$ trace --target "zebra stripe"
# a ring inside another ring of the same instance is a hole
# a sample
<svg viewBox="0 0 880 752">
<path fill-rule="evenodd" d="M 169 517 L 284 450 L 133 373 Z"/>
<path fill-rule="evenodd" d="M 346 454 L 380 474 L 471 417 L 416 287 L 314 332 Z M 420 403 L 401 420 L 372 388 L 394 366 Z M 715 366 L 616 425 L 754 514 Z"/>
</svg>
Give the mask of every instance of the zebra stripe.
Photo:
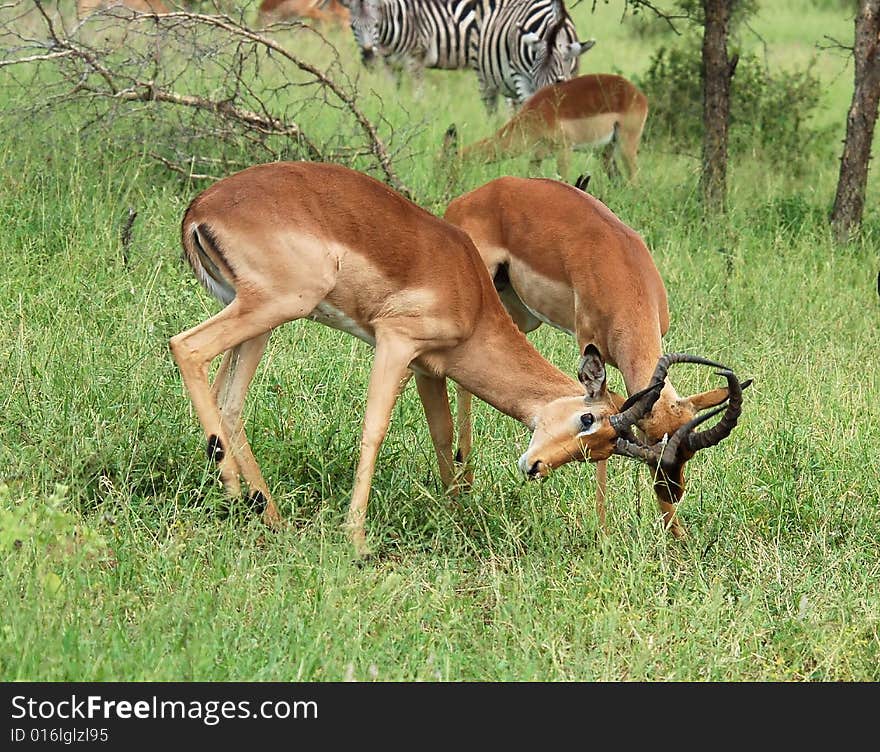
<svg viewBox="0 0 880 752">
<path fill-rule="evenodd" d="M 352 31 L 366 63 L 377 53 L 385 58 L 410 60 L 420 67 L 446 69 L 459 69 L 472 67 L 477 35 L 476 21 L 478 0 L 349 0 Z"/>
<path fill-rule="evenodd" d="M 479 79 L 482 99 L 490 111 L 496 110 L 498 93 L 519 104 L 541 88 L 573 77 L 578 71 L 579 56 L 593 45 L 594 41 L 578 42 L 576 30 L 562 0 L 480 0 L 477 22 L 480 30 L 474 64 Z"/>
</svg>

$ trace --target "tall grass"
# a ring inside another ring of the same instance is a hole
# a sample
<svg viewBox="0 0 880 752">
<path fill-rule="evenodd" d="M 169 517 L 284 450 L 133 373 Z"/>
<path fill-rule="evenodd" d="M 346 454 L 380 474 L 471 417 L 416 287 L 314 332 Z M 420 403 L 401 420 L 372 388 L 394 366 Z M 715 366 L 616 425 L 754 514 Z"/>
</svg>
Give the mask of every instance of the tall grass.
<svg viewBox="0 0 880 752">
<path fill-rule="evenodd" d="M 367 523 L 376 559 L 358 567 L 341 527 L 353 478 L 372 351 L 347 335 L 301 321 L 275 332 L 248 399 L 246 422 L 257 457 L 290 525 L 271 534 L 243 510 L 226 502 L 204 454 L 202 434 L 167 348 L 167 339 L 217 310 L 180 261 L 178 226 L 184 207 L 200 188 L 161 174 L 139 154 L 97 149 L 60 116 L 48 129 L 0 133 L 0 158 L 11 167 L 0 175 L 0 548 L 1 578 L 0 678 L 47 680 L 878 680 L 880 662 L 880 403 L 877 179 L 871 176 L 864 242 L 844 249 L 832 246 L 826 224 L 836 177 L 835 145 L 815 155 L 806 179 L 766 170 L 758 154 L 731 165 L 729 215 L 704 223 L 696 194 L 697 160 L 646 143 L 638 187 L 610 184 L 589 156 L 581 164 L 595 174 L 591 189 L 647 239 L 668 288 L 672 321 L 666 349 L 694 351 L 730 364 L 743 377 L 754 377 L 740 424 L 729 439 L 689 463 L 689 489 L 679 512 L 692 535 L 683 545 L 663 533 L 645 468 L 619 459 L 610 464 L 609 535 L 597 534 L 592 468 L 568 465 L 542 484 L 525 484 L 514 465 L 528 438 L 524 428 L 483 404 L 476 407 L 476 481 L 473 493 L 451 500 L 441 492 L 427 428 L 413 387 L 399 401 L 377 467 Z M 450 118 L 476 139 L 497 126 L 482 114 L 472 75 L 429 72 L 421 98 L 406 82 L 400 91 L 381 73 L 361 75 L 362 91 L 376 90 L 393 125 L 422 123 L 401 173 L 433 211 L 443 212 L 446 184 L 436 153 Z M 827 122 L 844 122 L 850 82 L 840 60 L 812 48 L 823 33 L 852 34 L 841 10 L 782 3 L 756 20 L 772 61 L 780 48 L 818 56 L 827 91 Z M 601 41 L 584 60 L 585 70 L 643 71 L 654 43 L 629 33 L 613 7 L 591 16 L 586 3 L 575 9 L 578 27 Z M 530 337 L 549 360 L 572 372 L 578 359 L 571 338 L 543 327 Z M 463 191 L 505 172 L 527 174 L 525 159 L 466 170 L 456 190 Z M 711 377 L 684 367 L 672 374 L 681 393 L 705 388 Z M 129 205 L 140 212 L 126 262 L 117 236 Z M 7 104 L 22 94 L 3 89 Z"/>
</svg>

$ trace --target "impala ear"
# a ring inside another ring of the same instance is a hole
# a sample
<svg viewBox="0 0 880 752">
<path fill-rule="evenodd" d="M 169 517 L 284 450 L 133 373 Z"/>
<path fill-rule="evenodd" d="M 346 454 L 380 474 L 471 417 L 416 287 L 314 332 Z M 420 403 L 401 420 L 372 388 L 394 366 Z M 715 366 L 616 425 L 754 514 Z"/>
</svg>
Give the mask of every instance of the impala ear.
<svg viewBox="0 0 880 752">
<path fill-rule="evenodd" d="M 578 379 L 584 385 L 587 401 L 594 401 L 606 393 L 606 371 L 604 361 L 598 349 L 591 343 L 586 346 L 578 368 Z"/>
<path fill-rule="evenodd" d="M 720 405 L 728 399 L 729 395 L 729 388 L 723 387 L 686 397 L 685 401 L 690 404 L 693 410 L 697 412 Z M 752 379 L 748 379 L 740 384 L 740 389 L 744 390 L 752 384 Z"/>
</svg>

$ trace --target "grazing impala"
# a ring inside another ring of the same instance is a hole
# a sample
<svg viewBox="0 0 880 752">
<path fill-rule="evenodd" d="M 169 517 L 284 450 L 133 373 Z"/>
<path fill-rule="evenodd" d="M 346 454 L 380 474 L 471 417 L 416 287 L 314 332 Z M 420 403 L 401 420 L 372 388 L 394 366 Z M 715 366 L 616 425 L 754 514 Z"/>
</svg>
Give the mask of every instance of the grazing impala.
<svg viewBox="0 0 880 752">
<path fill-rule="evenodd" d="M 276 524 L 280 517 L 245 436 L 241 420 L 243 401 L 272 329 L 288 321 L 307 318 L 347 332 L 375 346 L 357 468 L 347 524 L 357 552 L 366 552 L 365 518 L 374 467 L 401 384 L 412 369 L 439 462 L 441 478 L 447 486 L 454 482 L 453 429 L 445 385 L 446 376 L 532 430 L 532 438 L 518 465 L 532 477 L 573 459 L 604 460 L 616 452 L 648 461 L 662 448 L 636 442 L 630 427 L 647 416 L 659 393 L 667 365 L 660 361 L 657 380 L 620 410 L 605 385 L 604 366 L 596 348 L 587 346 L 579 368 L 580 384 L 543 359 L 513 322 L 499 300 L 485 266 L 467 233 L 423 210 L 373 178 L 339 166 L 322 163 L 275 163 L 249 168 L 219 181 L 196 197 L 185 212 L 181 230 L 185 256 L 203 286 L 226 306 L 218 314 L 171 339 L 170 347 L 207 438 L 208 456 L 217 462 L 226 491 L 238 496 L 244 478 L 253 504 L 262 508 L 265 523 Z M 212 388 L 208 379 L 208 365 L 220 353 L 225 353 Z M 684 440 L 698 436 L 685 429 Z"/>
<path fill-rule="evenodd" d="M 602 358 L 620 370 L 628 393 L 633 396 L 662 376 L 654 370 L 661 356 L 661 339 L 670 325 L 664 284 L 643 239 L 595 198 L 567 184 L 552 180 L 502 177 L 450 202 L 444 218 L 465 230 L 473 240 L 512 319 L 524 333 L 534 330 L 544 322 L 575 335 L 580 351 L 595 345 Z M 697 450 L 720 442 L 733 429 L 741 408 L 741 389 L 749 383 L 741 384 L 728 372 L 728 387 L 680 398 L 667 380 L 653 410 L 637 423 L 649 440 L 659 444 L 667 434 L 671 437 L 661 458 L 633 448 L 633 454 L 648 462 L 655 470 L 654 486 L 666 525 L 677 538 L 686 534 L 674 511 L 684 492 L 684 466 Z M 680 440 L 679 428 L 692 422 L 699 411 L 722 404 L 729 397 L 728 409 L 717 426 L 697 434 L 687 431 L 687 440 Z M 460 461 L 465 461 L 470 448 L 470 397 L 460 386 L 459 390 Z M 598 463 L 597 511 L 604 526 L 605 464 Z"/>
<path fill-rule="evenodd" d="M 168 7 L 160 0 L 77 0 L 77 12 L 80 17 L 102 8 L 121 7 L 144 13 L 154 13 L 161 14 L 170 12 Z"/>
<path fill-rule="evenodd" d="M 621 158 L 628 179 L 635 179 L 637 172 L 637 154 L 648 111 L 647 98 L 631 82 L 621 76 L 609 74 L 587 74 L 540 89 L 525 102 L 520 110 L 492 136 L 463 148 L 461 154 L 464 159 L 491 163 L 529 152 L 535 164 L 550 156 L 556 156 L 558 171 L 564 180 L 568 178 L 572 149 L 605 147 L 604 164 L 609 176 L 615 173 L 615 155 Z M 455 136 L 454 126 L 447 135 L 450 143 Z"/>
<path fill-rule="evenodd" d="M 261 24 L 265 25 L 279 19 L 296 18 L 304 18 L 314 20 L 323 23 L 347 26 L 350 18 L 348 9 L 341 4 L 340 0 L 262 0 L 258 13 Z"/>
</svg>

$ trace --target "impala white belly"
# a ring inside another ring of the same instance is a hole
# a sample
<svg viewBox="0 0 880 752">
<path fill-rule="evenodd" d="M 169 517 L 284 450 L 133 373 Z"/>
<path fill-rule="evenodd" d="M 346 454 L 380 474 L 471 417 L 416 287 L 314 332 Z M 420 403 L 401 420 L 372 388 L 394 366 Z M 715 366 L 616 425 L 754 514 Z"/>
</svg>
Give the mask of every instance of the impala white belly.
<svg viewBox="0 0 880 752">
<path fill-rule="evenodd" d="M 528 306 L 525 302 L 521 301 L 523 305 L 529 312 L 533 316 L 540 321 L 568 334 L 574 335 L 574 332 L 567 328 L 555 322 L 538 311 Z"/>
<path fill-rule="evenodd" d="M 575 303 L 573 292 L 567 284 L 540 274 L 527 264 L 515 257 L 511 256 L 508 269 L 511 285 L 523 307 L 537 320 L 573 335 Z"/>
<path fill-rule="evenodd" d="M 614 113 L 607 113 L 588 118 L 561 120 L 559 124 L 567 142 L 575 147 L 594 148 L 608 145 L 613 139 L 618 115 Z"/>
<path fill-rule="evenodd" d="M 309 315 L 309 319 L 352 335 L 375 347 L 375 338 L 371 335 L 361 326 L 343 312 L 323 300 Z"/>
</svg>

